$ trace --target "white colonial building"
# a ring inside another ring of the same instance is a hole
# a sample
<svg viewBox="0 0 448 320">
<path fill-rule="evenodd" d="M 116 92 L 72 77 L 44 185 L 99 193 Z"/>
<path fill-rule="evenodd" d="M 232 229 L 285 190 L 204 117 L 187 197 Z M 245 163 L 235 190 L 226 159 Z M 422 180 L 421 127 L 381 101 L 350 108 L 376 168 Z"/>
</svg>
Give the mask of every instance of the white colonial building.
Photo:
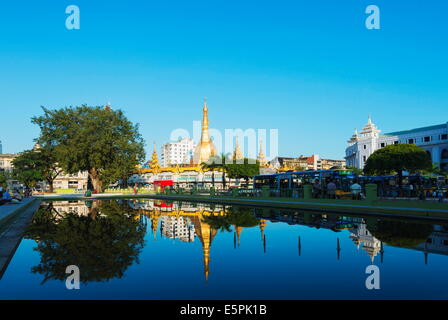
<svg viewBox="0 0 448 320">
<path fill-rule="evenodd" d="M 162 167 L 166 167 L 173 166 L 179 164 L 189 164 L 193 157 L 196 145 L 192 139 L 185 138 L 178 140 L 180 141 L 167 143 L 162 146 L 161 159 L 161 163 Z"/>
<path fill-rule="evenodd" d="M 349 146 L 346 149 L 346 162 L 347 166 L 363 169 L 368 158 L 373 152 L 386 146 L 392 144 L 404 143 L 415 144 L 426 150 L 431 157 L 433 163 L 438 165 L 444 170 L 448 170 L 448 122 L 443 124 L 383 134 L 380 134 L 381 131 L 372 122 L 370 116 L 367 123 L 359 134 L 357 129 L 348 142 Z"/>
</svg>

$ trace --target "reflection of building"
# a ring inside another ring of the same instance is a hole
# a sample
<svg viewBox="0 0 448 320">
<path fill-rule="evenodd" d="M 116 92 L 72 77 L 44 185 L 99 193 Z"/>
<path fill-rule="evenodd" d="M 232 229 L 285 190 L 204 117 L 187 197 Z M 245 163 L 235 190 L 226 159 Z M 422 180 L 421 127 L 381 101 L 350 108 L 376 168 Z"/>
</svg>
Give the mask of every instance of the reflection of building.
<svg viewBox="0 0 448 320">
<path fill-rule="evenodd" d="M 162 235 L 172 238 L 178 238 L 183 241 L 194 242 L 195 238 L 194 234 L 196 234 L 202 245 L 203 254 L 204 274 L 207 281 L 210 270 L 210 251 L 212 242 L 218 231 L 210 227 L 210 225 L 204 222 L 204 218 L 210 216 L 225 216 L 224 206 L 206 204 L 184 203 L 180 206 L 178 202 L 169 205 L 153 201 L 129 201 L 130 206 L 149 217 L 152 221 L 152 228 L 155 238 L 155 233 L 157 229 L 159 219 L 160 218 Z"/>
<path fill-rule="evenodd" d="M 440 164 L 441 168 L 448 170 L 448 123 L 426 127 L 419 128 L 403 131 L 394 132 L 385 134 L 381 134 L 369 116 L 368 121 L 360 133 L 356 130 L 352 137 L 348 141 L 348 146 L 346 149 L 346 157 L 347 165 L 362 169 L 370 155 L 377 150 L 392 144 L 404 143 L 415 144 L 425 149 L 432 158 L 432 162 Z"/>
<path fill-rule="evenodd" d="M 204 276 L 207 281 L 209 276 L 210 270 L 210 251 L 212 242 L 217 233 L 216 229 L 211 228 L 209 224 L 203 222 L 203 220 L 198 217 L 193 217 L 193 221 L 197 235 L 200 240 L 202 245 L 203 254 Z"/>
<path fill-rule="evenodd" d="M 424 253 L 425 264 L 429 263 L 428 262 L 428 257 L 429 253 L 433 253 L 437 254 L 448 255 L 448 231 L 447 227 L 438 225 L 433 225 L 433 231 L 424 242 L 421 243 L 409 249 L 421 251 Z"/>
<path fill-rule="evenodd" d="M 147 215 L 151 217 L 155 215 L 178 216 L 225 216 L 224 206 L 222 205 L 203 204 L 195 203 L 181 203 L 181 205 L 177 202 L 169 204 L 159 200 L 151 200 L 139 201 L 133 200 L 128 202 L 130 207 L 136 210 L 138 210 L 143 214 Z"/>
<path fill-rule="evenodd" d="M 374 259 L 378 254 L 381 250 L 381 245 L 382 247 L 381 241 L 374 237 L 367 228 L 366 224 L 364 221 L 354 226 L 356 227 L 350 230 L 352 234 L 350 237 L 353 241 L 359 250 L 362 244 L 362 249 L 365 250 L 370 257 L 373 265 Z"/>
<path fill-rule="evenodd" d="M 72 201 L 52 201 L 51 203 L 55 211 L 56 210 L 59 214 L 66 213 L 74 213 L 81 216 L 87 216 L 89 213 L 89 209 L 85 202 L 83 201 L 74 200 Z"/>
<path fill-rule="evenodd" d="M 177 216 L 161 216 L 161 231 L 164 236 L 170 238 L 174 239 L 178 239 L 184 242 L 193 242 L 195 235 L 195 230 L 194 226 L 191 221 L 190 218 L 181 216 L 175 217 Z"/>
<path fill-rule="evenodd" d="M 428 251 L 426 252 L 448 255 L 448 231 L 441 227 L 437 226 L 435 231 L 430 235 L 426 241 L 413 248 L 417 250 Z"/>
</svg>

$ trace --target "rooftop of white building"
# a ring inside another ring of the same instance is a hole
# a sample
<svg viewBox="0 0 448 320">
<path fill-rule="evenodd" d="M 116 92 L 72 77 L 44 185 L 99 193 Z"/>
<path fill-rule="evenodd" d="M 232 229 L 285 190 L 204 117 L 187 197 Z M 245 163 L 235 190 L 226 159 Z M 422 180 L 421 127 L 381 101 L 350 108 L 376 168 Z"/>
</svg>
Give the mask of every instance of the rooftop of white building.
<svg viewBox="0 0 448 320">
<path fill-rule="evenodd" d="M 444 129 L 448 128 L 448 123 L 444 123 L 444 124 L 435 125 L 431 126 L 423 127 L 407 130 L 399 131 L 388 133 L 383 134 L 383 135 L 388 136 L 395 136 L 409 134 L 421 132 L 429 131 L 433 130 Z"/>
</svg>

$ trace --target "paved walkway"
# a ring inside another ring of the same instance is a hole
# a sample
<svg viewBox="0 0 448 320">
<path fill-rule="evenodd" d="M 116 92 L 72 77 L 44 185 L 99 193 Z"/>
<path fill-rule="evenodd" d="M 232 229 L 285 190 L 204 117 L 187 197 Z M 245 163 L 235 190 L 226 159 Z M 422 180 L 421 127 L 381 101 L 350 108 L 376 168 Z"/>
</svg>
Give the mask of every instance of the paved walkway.
<svg viewBox="0 0 448 320">
<path fill-rule="evenodd" d="M 33 198 L 25 198 L 27 199 L 23 199 L 20 203 L 14 204 L 10 204 L 0 205 L 0 226 L 5 223 L 9 219 L 16 213 L 19 212 L 16 210 L 22 210 L 28 206 L 35 199 Z"/>
<path fill-rule="evenodd" d="M 20 204 L 10 205 L 4 205 L 0 206 L 0 279 L 1 279 L 18 246 L 22 239 L 24 233 L 34 214 L 40 206 L 40 200 L 33 198 L 29 198 L 23 200 Z"/>
</svg>

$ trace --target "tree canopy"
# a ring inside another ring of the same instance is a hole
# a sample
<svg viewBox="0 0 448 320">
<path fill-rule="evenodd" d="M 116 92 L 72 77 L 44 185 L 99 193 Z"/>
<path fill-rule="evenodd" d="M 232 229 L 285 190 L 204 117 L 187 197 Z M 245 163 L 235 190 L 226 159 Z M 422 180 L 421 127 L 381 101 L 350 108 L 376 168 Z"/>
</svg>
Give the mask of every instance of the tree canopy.
<svg viewBox="0 0 448 320">
<path fill-rule="evenodd" d="M 202 220 L 206 223 L 209 224 L 211 228 L 225 232 L 231 232 L 231 225 L 235 225 L 237 227 L 248 227 L 248 228 L 256 226 L 259 224 L 259 220 L 255 217 L 254 213 L 254 209 L 249 207 L 232 206 L 227 208 L 225 216 L 212 216 L 206 217 Z"/>
<path fill-rule="evenodd" d="M 25 151 L 18 156 L 13 161 L 13 165 L 15 169 L 17 179 L 28 187 L 34 187 L 39 181 L 45 180 L 49 183 L 50 192 L 53 192 L 53 180 L 63 171 L 57 166 L 54 152 L 51 149 L 37 148 L 35 149 Z"/>
<path fill-rule="evenodd" d="M 416 246 L 422 243 L 424 243 L 433 231 L 432 225 L 427 223 L 406 222 L 395 220 L 379 220 L 369 219 L 367 222 L 367 227 L 374 237 L 389 245 L 394 246 L 407 248 Z"/>
<path fill-rule="evenodd" d="M 51 110 L 43 107 L 44 115 L 39 117 L 34 117 L 31 121 L 40 127 L 41 133 L 37 141 L 42 147 L 54 150 L 58 165 L 67 173 L 72 174 L 87 171 L 95 189 L 101 192 L 104 185 L 114 182 L 132 172 L 138 164 L 144 160 L 144 142 L 138 130 L 138 125 L 134 125 L 126 118 L 121 110 L 113 110 L 109 108 L 83 106 Z"/>
<path fill-rule="evenodd" d="M 260 170 L 260 167 L 259 162 L 251 159 L 246 158 L 241 162 L 243 163 L 231 163 L 226 165 L 227 167 L 227 171 L 228 175 L 230 178 L 239 179 L 243 179 L 248 180 L 259 174 Z"/>
<path fill-rule="evenodd" d="M 399 173 L 403 170 L 414 172 L 429 170 L 432 166 L 431 158 L 425 150 L 413 144 L 392 144 L 394 145 L 389 145 L 374 152 L 367 160 L 364 170 L 365 174 L 371 174 L 384 175 L 388 174 Z"/>
</svg>

